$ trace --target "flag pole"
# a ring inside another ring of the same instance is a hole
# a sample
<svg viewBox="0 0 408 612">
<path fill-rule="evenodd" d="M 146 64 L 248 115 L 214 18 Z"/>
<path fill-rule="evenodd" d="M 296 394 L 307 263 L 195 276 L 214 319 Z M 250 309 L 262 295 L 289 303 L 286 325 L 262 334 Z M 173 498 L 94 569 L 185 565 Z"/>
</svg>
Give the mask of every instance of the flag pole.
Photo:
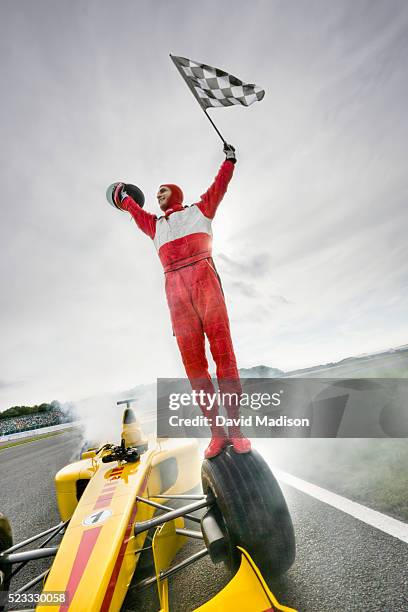
<svg viewBox="0 0 408 612">
<path fill-rule="evenodd" d="M 226 140 L 224 138 L 209 115 L 206 109 L 203 109 L 205 114 L 212 125 L 224 144 L 227 144 Z"/>
</svg>

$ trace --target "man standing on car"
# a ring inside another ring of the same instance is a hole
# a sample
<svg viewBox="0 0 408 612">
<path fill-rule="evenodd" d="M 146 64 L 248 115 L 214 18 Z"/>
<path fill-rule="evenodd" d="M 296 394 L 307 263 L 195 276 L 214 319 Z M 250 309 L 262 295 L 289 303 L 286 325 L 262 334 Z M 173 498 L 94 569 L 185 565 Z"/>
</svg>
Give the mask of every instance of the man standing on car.
<svg viewBox="0 0 408 612">
<path fill-rule="evenodd" d="M 168 183 L 160 185 L 157 196 L 158 204 L 165 215 L 158 217 L 143 210 L 144 195 L 130 197 L 123 182 L 117 184 L 112 195 L 113 204 L 118 208 L 129 212 L 135 220 L 138 227 L 153 240 L 165 272 L 165 286 L 174 334 L 177 341 L 187 375 L 193 389 L 211 394 L 215 392 L 208 370 L 208 364 L 205 353 L 205 334 L 209 341 L 211 352 L 216 365 L 216 374 L 221 394 L 233 394 L 238 400 L 232 399 L 224 404 L 229 419 L 239 419 L 239 398 L 242 391 L 230 331 L 229 321 L 221 283 L 212 258 L 212 237 L 211 222 L 232 178 L 236 160 L 234 147 L 226 144 L 224 150 L 226 157 L 213 183 L 197 203 L 190 206 L 183 206 L 183 191 L 176 185 Z M 219 454 L 230 443 L 237 454 L 251 451 L 250 441 L 243 436 L 238 425 L 228 427 L 228 436 L 223 427 L 217 425 L 215 419 L 218 413 L 216 406 L 209 410 L 207 405 L 201 405 L 201 409 L 211 424 L 212 439 L 205 452 L 205 458 L 211 458 Z"/>
</svg>

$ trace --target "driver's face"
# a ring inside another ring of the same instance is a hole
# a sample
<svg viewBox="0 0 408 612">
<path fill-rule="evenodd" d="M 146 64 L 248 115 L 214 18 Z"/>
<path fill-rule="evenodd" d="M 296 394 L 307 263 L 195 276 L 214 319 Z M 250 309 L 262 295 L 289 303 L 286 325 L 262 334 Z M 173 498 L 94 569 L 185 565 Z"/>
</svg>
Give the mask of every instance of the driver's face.
<svg viewBox="0 0 408 612">
<path fill-rule="evenodd" d="M 166 186 L 161 186 L 158 191 L 157 196 L 158 203 L 162 211 L 166 211 L 169 205 L 169 201 L 172 193 L 170 188 Z"/>
</svg>

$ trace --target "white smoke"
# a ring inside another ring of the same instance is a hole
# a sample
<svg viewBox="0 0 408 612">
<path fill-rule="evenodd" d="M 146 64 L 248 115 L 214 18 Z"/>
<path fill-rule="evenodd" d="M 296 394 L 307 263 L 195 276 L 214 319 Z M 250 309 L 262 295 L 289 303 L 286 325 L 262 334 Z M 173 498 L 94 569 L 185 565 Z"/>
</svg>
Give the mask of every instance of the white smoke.
<svg viewBox="0 0 408 612">
<path fill-rule="evenodd" d="M 74 406 L 77 420 L 81 422 L 83 429 L 83 442 L 93 446 L 101 446 L 107 443 L 120 444 L 123 412 L 127 404 L 116 405 L 118 401 L 133 399 L 130 405 L 140 423 L 145 434 L 156 434 L 156 384 L 139 386 L 133 389 L 115 394 L 105 394 L 84 399 L 76 402 Z"/>
</svg>

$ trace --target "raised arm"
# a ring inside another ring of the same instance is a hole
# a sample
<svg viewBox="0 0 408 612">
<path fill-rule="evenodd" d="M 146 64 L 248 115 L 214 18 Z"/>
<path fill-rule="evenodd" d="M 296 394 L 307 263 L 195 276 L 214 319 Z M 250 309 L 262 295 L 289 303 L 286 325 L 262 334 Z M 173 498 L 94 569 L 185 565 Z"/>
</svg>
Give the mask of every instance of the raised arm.
<svg viewBox="0 0 408 612">
<path fill-rule="evenodd" d="M 221 166 L 218 173 L 209 189 L 201 197 L 200 201 L 195 204 L 207 218 L 213 219 L 215 215 L 217 208 L 226 192 L 234 171 L 235 157 L 235 151 L 231 145 L 227 145 L 223 148 L 226 154 L 226 159 Z"/>
<path fill-rule="evenodd" d="M 107 190 L 107 198 L 109 203 L 120 210 L 126 211 L 131 214 L 140 230 L 153 239 L 155 235 L 157 217 L 154 215 L 143 210 L 144 201 L 145 201 L 143 192 L 139 188 L 134 185 L 117 182 L 109 186 Z"/>
<path fill-rule="evenodd" d="M 123 200 L 121 204 L 122 209 L 125 210 L 131 214 L 140 230 L 146 234 L 152 239 L 154 238 L 156 230 L 156 226 L 157 218 L 156 216 L 143 210 L 131 197 L 127 195 Z"/>
</svg>

